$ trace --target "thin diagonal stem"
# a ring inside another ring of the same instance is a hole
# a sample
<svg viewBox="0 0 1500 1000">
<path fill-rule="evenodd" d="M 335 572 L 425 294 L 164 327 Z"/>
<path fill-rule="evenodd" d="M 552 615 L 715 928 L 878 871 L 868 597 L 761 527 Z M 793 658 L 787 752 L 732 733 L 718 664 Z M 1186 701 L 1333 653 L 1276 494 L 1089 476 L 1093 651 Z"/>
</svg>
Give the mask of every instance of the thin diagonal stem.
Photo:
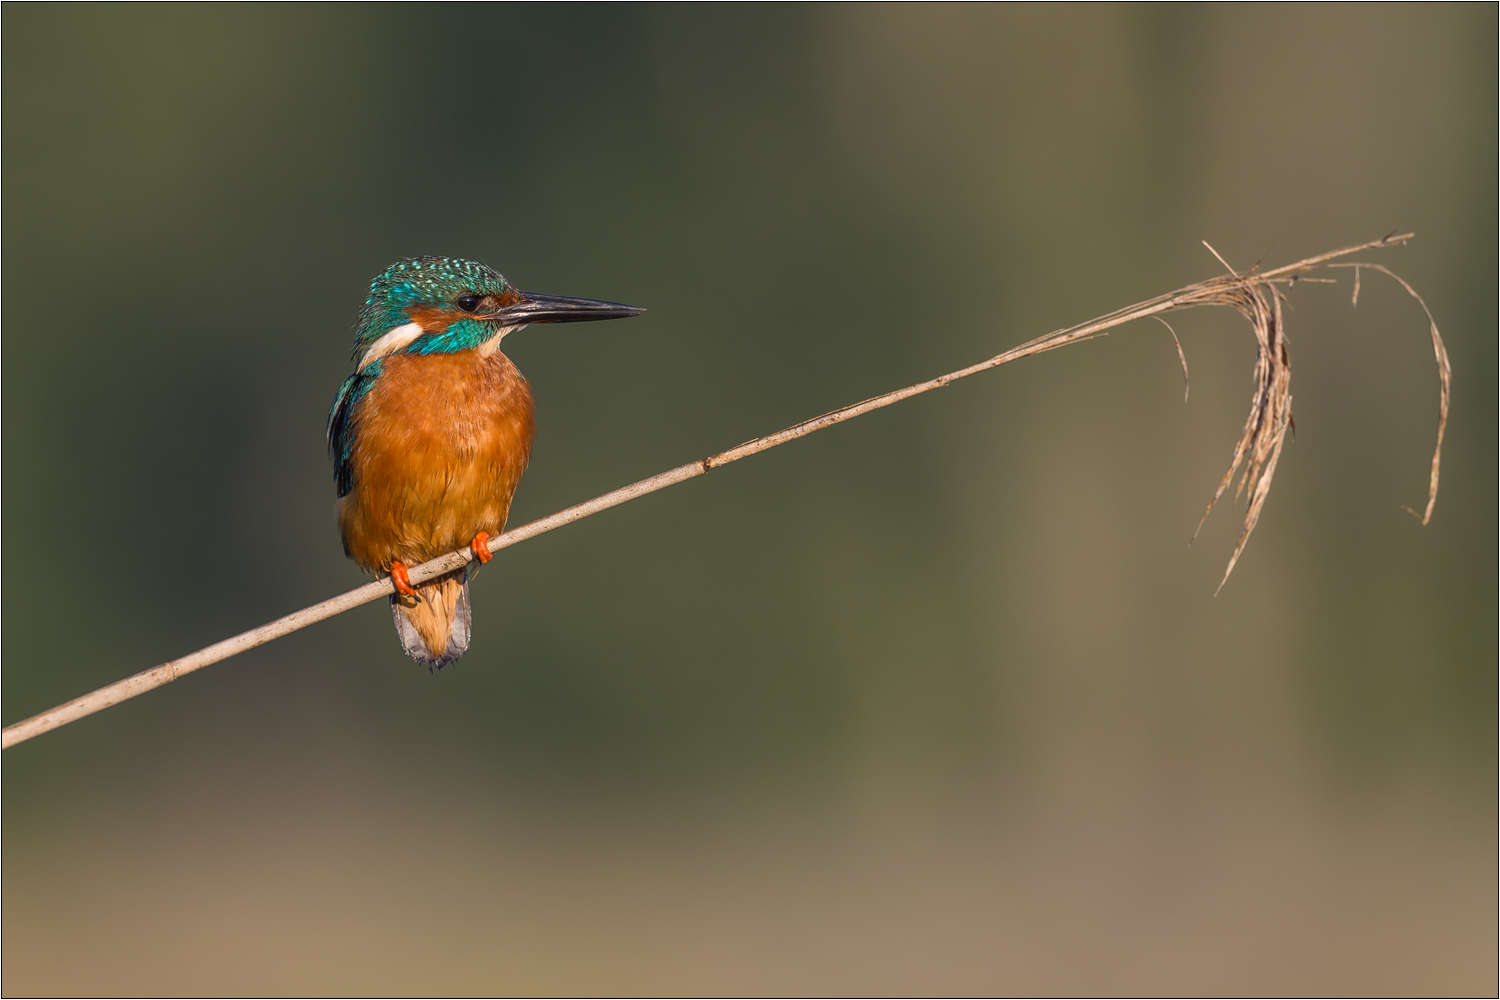
<svg viewBox="0 0 1500 1000">
<path fill-rule="evenodd" d="M 1132 305 L 1079 325 L 1050 333 L 966 368 L 856 403 L 667 471 L 502 533 L 488 542 L 491 553 L 728 464 L 967 377 L 1024 358 L 1103 335 L 1124 324 L 1179 309 L 1205 305 L 1232 305 L 1272 285 L 1292 283 L 1328 262 L 1360 251 L 1401 244 L 1413 237 L 1409 232 L 1335 250 L 1267 271 L 1225 275 Z M 6 748 L 166 684 L 212 664 L 393 593 L 391 580 L 383 578 L 200 650 L 128 677 L 5 728 L 0 745 Z M 411 583 L 419 583 L 463 567 L 475 557 L 467 547 L 409 569 Z M 1448 382 L 1446 358 L 1433 325 L 1434 341 L 1443 375 L 1443 414 L 1446 419 Z M 1437 464 L 1435 455 L 1428 515 L 1436 494 Z M 1263 476 L 1262 494 L 1269 485 L 1269 468 Z M 1240 549 L 1249 529 L 1241 534 Z"/>
</svg>

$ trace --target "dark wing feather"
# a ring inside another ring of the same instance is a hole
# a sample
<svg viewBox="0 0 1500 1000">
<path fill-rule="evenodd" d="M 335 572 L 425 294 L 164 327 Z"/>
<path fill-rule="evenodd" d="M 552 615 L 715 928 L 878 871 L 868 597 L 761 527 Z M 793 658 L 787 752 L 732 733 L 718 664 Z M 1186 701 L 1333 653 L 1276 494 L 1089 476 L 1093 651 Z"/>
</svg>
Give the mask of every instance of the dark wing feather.
<svg viewBox="0 0 1500 1000">
<path fill-rule="evenodd" d="M 353 489 L 352 451 L 357 429 L 356 411 L 358 403 L 373 385 L 380 372 L 380 364 L 378 361 L 350 375 L 341 386 L 330 413 L 327 429 L 327 442 L 330 457 L 333 461 L 338 495 L 341 499 Z"/>
</svg>

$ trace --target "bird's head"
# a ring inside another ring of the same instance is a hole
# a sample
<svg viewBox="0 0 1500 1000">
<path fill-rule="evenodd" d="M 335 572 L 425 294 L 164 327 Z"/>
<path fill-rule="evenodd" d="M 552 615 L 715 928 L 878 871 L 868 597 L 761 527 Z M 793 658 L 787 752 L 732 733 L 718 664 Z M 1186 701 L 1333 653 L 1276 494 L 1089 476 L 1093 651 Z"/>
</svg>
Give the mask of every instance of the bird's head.
<svg viewBox="0 0 1500 1000">
<path fill-rule="evenodd" d="M 532 323 L 554 323 L 622 318 L 639 315 L 643 309 L 618 303 L 519 291 L 491 267 L 472 261 L 441 257 L 422 257 L 397 261 L 374 279 L 357 323 L 352 356 L 361 369 L 385 356 L 401 353 L 419 354 L 446 353 L 496 346 L 503 336 Z"/>
</svg>

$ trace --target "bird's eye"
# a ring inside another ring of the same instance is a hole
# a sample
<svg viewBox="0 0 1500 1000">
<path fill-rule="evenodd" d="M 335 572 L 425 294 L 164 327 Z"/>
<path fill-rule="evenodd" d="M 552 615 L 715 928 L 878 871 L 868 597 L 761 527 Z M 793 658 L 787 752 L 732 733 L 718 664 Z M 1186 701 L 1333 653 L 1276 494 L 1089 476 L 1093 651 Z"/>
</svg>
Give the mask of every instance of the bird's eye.
<svg viewBox="0 0 1500 1000">
<path fill-rule="evenodd" d="M 457 298 L 455 301 L 457 306 L 463 311 L 472 313 L 478 308 L 482 300 L 480 296 L 473 294 L 467 294 Z"/>
</svg>

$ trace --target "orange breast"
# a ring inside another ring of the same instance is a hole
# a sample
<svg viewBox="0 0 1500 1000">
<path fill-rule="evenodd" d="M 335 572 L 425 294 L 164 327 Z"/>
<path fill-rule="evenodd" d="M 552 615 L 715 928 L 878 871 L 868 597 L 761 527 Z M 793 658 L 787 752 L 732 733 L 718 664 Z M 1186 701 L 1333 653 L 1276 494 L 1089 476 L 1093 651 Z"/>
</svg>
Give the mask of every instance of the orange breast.
<svg viewBox="0 0 1500 1000">
<path fill-rule="evenodd" d="M 346 552 L 365 569 L 385 571 L 395 559 L 411 565 L 467 545 L 481 529 L 493 535 L 503 530 L 512 497 L 527 464 L 535 431 L 533 400 L 527 382 L 503 352 L 482 359 L 475 350 L 455 354 L 397 355 L 384 359 L 382 374 L 358 405 L 352 462 L 354 489 L 338 502 L 337 512 Z"/>
</svg>

